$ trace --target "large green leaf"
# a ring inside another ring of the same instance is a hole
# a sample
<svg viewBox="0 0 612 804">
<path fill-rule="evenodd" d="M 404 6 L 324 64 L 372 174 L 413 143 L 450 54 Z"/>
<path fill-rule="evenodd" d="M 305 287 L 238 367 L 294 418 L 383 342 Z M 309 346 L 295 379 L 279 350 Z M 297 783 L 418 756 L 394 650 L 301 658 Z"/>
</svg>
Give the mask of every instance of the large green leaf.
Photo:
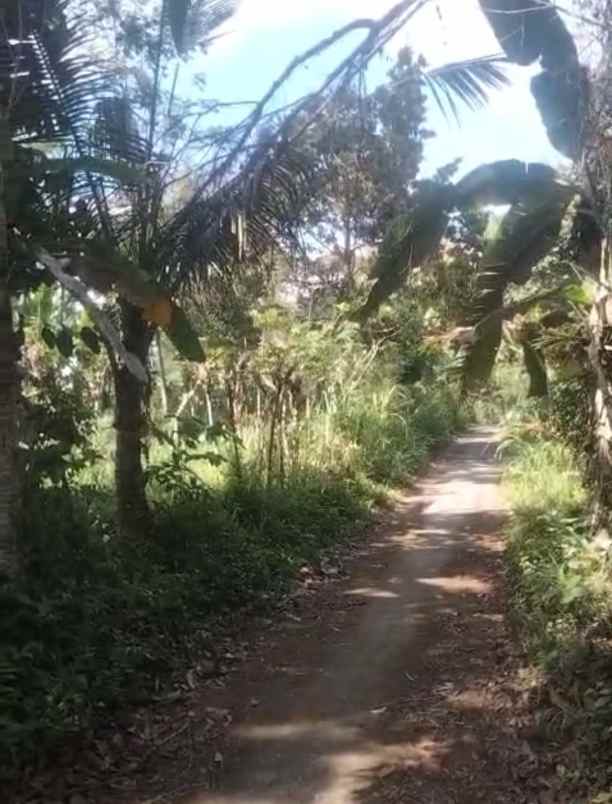
<svg viewBox="0 0 612 804">
<path fill-rule="evenodd" d="M 372 273 L 376 280 L 363 307 L 358 311 L 357 318 L 364 320 L 374 313 L 387 298 L 401 287 L 413 268 L 423 265 L 436 253 L 448 224 L 449 213 L 453 205 L 453 186 L 423 183 L 415 197 L 411 212 L 397 218 L 391 225 L 380 248 L 379 256 Z"/>
<path fill-rule="evenodd" d="M 479 206 L 488 204 L 499 205 L 513 204 L 524 199 L 534 200 L 539 198 L 546 199 L 559 182 L 557 172 L 548 165 L 541 163 L 529 163 L 514 159 L 482 164 L 470 172 L 457 183 L 455 193 L 455 203 L 458 207 Z"/>
<path fill-rule="evenodd" d="M 60 353 L 66 358 L 72 357 L 74 346 L 73 337 L 71 332 L 67 327 L 63 327 L 56 333 L 56 346 Z"/>
<path fill-rule="evenodd" d="M 539 60 L 543 71 L 532 79 L 532 90 L 551 142 L 559 151 L 572 158 L 577 157 L 580 147 L 580 137 L 583 126 L 582 103 L 587 84 L 585 74 L 579 63 L 576 45 L 561 16 L 550 0 L 491 0 L 480 0 L 481 7 L 493 29 L 497 39 L 511 61 L 525 66 Z"/>
<path fill-rule="evenodd" d="M 205 362 L 205 355 L 199 339 L 184 311 L 175 304 L 172 304 L 172 319 L 169 325 L 165 326 L 164 330 L 167 336 L 181 357 L 194 362 Z"/>
<path fill-rule="evenodd" d="M 57 348 L 57 342 L 55 334 L 48 326 L 44 326 L 41 330 L 40 334 L 43 341 L 49 349 L 53 349 Z"/>
<path fill-rule="evenodd" d="M 99 354 L 101 350 L 100 340 L 96 332 L 90 327 L 83 327 L 80 331 L 80 337 L 87 348 L 95 354 Z"/>
<path fill-rule="evenodd" d="M 502 220 L 493 239 L 487 244 L 483 256 L 479 278 L 479 295 L 468 317 L 469 322 L 475 325 L 475 340 L 467 351 L 464 367 L 464 389 L 468 391 L 475 389 L 488 381 L 494 365 L 501 338 L 502 326 L 502 317 L 490 314 L 503 307 L 504 292 L 510 283 L 522 284 L 529 278 L 532 269 L 555 245 L 565 213 L 572 196 L 571 188 L 556 184 L 551 184 L 548 197 L 539 194 L 533 199 L 526 199 L 513 205 Z"/>
</svg>

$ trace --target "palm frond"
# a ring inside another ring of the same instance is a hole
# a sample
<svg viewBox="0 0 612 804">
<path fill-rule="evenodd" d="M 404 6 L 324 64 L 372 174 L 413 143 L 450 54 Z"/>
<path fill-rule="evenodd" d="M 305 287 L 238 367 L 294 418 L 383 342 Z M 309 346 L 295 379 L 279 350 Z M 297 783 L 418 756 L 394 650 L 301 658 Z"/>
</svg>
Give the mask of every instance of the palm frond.
<svg viewBox="0 0 612 804">
<path fill-rule="evenodd" d="M 9 0 L 3 9 L 3 24 L 0 30 L 0 103 L 8 112 L 11 133 L 22 142 L 76 140 L 89 124 L 95 102 L 108 92 L 109 82 L 96 63 L 88 56 L 87 37 L 78 21 L 68 22 L 66 0 L 50 0 L 44 3 L 27 2 L 23 0 Z"/>
<path fill-rule="evenodd" d="M 176 289 L 207 280 L 211 273 L 235 270 L 246 264 L 253 266 L 264 259 L 272 245 L 291 238 L 301 210 L 309 197 L 313 183 L 309 181 L 310 167 L 302 152 L 286 143 L 280 150 L 272 149 L 256 161 L 252 161 L 230 181 L 216 191 L 206 195 L 196 192 L 190 201 L 175 214 L 161 229 L 158 237 L 152 245 L 155 263 L 158 267 L 164 286 Z"/>
<path fill-rule="evenodd" d="M 472 111 L 481 108 L 487 104 L 490 91 L 499 89 L 509 85 L 509 81 L 502 68 L 505 60 L 502 56 L 488 56 L 476 59 L 449 63 L 434 69 L 423 71 L 422 78 L 425 86 L 430 92 L 444 116 L 448 118 L 450 113 L 460 123 L 458 104 L 462 104 Z"/>
</svg>

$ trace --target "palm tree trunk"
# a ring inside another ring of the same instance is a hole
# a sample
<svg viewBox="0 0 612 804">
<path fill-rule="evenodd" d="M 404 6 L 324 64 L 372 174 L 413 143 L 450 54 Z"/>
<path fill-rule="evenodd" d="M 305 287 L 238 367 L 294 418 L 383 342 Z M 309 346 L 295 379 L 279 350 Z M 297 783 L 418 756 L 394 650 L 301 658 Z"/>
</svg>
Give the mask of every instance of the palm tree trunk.
<svg viewBox="0 0 612 804">
<path fill-rule="evenodd" d="M 13 578 L 18 572 L 18 559 L 16 529 L 18 502 L 17 457 L 17 404 L 19 385 L 17 365 L 18 347 L 13 325 L 10 293 L 5 283 L 0 289 L 0 575 Z"/>
<path fill-rule="evenodd" d="M 125 366 L 113 361 L 113 375 L 115 395 L 115 428 L 116 432 L 115 479 L 117 518 L 119 530 L 122 536 L 132 539 L 145 536 L 151 531 L 151 515 L 146 494 L 146 486 L 143 462 L 143 441 L 146 431 L 146 387 Z M 146 366 L 153 333 L 142 319 L 138 310 L 124 302 L 121 307 L 122 329 L 125 347 Z"/>
</svg>

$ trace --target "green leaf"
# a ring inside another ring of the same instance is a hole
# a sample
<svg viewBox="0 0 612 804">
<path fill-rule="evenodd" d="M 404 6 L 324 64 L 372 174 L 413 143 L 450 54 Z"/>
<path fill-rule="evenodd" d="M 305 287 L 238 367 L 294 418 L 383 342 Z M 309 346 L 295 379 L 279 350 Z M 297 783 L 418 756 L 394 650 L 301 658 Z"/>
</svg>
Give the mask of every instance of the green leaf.
<svg viewBox="0 0 612 804">
<path fill-rule="evenodd" d="M 579 306 L 586 306 L 594 303 L 595 295 L 592 283 L 585 283 L 579 284 L 573 284 L 568 286 L 563 293 L 567 300 Z"/>
<path fill-rule="evenodd" d="M 99 354 L 101 350 L 101 346 L 99 338 L 95 331 L 90 327 L 83 327 L 80 331 L 80 337 L 87 348 L 95 354 Z"/>
<path fill-rule="evenodd" d="M 191 4 L 190 0 L 168 0 L 167 6 L 171 31 L 177 52 L 182 55 L 185 50 L 185 32 L 188 13 Z"/>
<path fill-rule="evenodd" d="M 186 315 L 177 305 L 173 304 L 173 313 L 171 325 L 164 327 L 164 331 L 176 349 L 180 356 L 188 360 L 196 362 L 205 362 L 205 355 L 196 332 L 193 328 Z"/>
<path fill-rule="evenodd" d="M 57 345 L 56 337 L 54 333 L 49 327 L 46 326 L 41 329 L 40 335 L 42 339 L 49 349 L 56 349 Z"/>
<path fill-rule="evenodd" d="M 56 335 L 56 345 L 58 350 L 64 357 L 69 358 L 73 353 L 74 344 L 73 343 L 73 337 L 71 331 L 65 327 L 62 327 Z"/>
<path fill-rule="evenodd" d="M 556 187 L 561 188 L 558 175 L 554 169 L 544 163 L 529 163 L 514 159 L 508 159 L 480 165 L 464 176 L 456 185 L 456 204 L 460 207 L 480 206 L 485 204 L 502 205 L 512 204 L 524 199 L 534 201 L 538 198 L 547 199 Z"/>
</svg>

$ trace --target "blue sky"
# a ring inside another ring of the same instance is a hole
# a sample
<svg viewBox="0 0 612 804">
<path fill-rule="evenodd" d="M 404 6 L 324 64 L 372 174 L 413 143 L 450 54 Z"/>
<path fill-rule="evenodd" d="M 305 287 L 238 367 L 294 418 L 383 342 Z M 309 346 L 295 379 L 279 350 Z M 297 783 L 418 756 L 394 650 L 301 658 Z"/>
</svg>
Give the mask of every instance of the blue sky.
<svg viewBox="0 0 612 804">
<path fill-rule="evenodd" d="M 243 0 L 240 9 L 227 25 L 223 37 L 197 65 L 207 78 L 207 96 L 225 100 L 256 100 L 295 56 L 355 17 L 380 17 L 393 3 L 388 0 Z M 562 158 L 549 144 L 529 90 L 530 68 L 512 68 L 507 70 L 513 86 L 494 93 L 487 108 L 476 113 L 465 110 L 460 127 L 444 118 L 433 102 L 429 103 L 428 127 L 437 133 L 427 144 L 422 174 L 426 175 L 457 157 L 463 157 L 461 173 L 483 162 L 511 158 L 560 164 Z M 475 0 L 433 0 L 389 45 L 385 58 L 376 58 L 369 72 L 368 81 L 372 87 L 382 80 L 398 49 L 407 43 L 433 66 L 449 61 L 497 53 L 499 48 Z M 347 41 L 298 72 L 275 100 L 280 106 L 316 87 L 351 44 Z"/>
</svg>

